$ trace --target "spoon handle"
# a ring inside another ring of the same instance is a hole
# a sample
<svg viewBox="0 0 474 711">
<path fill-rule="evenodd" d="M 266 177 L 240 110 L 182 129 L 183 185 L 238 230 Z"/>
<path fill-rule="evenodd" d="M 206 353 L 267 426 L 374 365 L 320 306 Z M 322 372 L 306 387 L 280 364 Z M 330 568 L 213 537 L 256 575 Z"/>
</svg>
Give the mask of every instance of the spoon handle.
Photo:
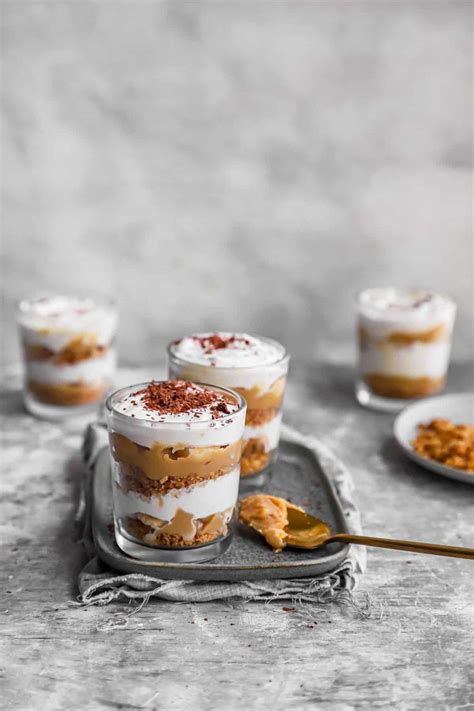
<svg viewBox="0 0 474 711">
<path fill-rule="evenodd" d="M 336 534 L 327 539 L 326 543 L 338 541 L 375 547 L 408 551 L 435 555 L 474 559 L 474 549 L 421 542 L 392 539 L 341 533 L 342 534 Z"/>
</svg>

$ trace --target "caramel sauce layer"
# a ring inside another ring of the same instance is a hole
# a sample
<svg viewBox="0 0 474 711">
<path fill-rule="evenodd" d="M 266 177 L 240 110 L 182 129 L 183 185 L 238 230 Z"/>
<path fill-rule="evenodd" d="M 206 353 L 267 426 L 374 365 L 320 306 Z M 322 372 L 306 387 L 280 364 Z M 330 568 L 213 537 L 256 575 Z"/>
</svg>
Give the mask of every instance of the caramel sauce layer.
<svg viewBox="0 0 474 711">
<path fill-rule="evenodd" d="M 258 438 L 251 438 L 244 443 L 240 467 L 241 477 L 249 476 L 261 472 L 270 462 L 272 453 L 266 451 L 266 445 L 265 438 L 262 437 Z"/>
<path fill-rule="evenodd" d="M 105 346 L 97 344 L 95 336 L 82 335 L 72 340 L 58 352 L 54 356 L 53 362 L 58 365 L 71 365 L 89 359 L 100 357 L 108 350 Z"/>
<path fill-rule="evenodd" d="M 386 340 L 387 342 L 395 345 L 404 346 L 412 345 L 414 343 L 432 343 L 441 340 L 446 340 L 448 334 L 445 324 L 439 324 L 433 328 L 425 331 L 413 332 L 405 332 L 399 331 L 390 333 Z"/>
<path fill-rule="evenodd" d="M 257 409 L 247 410 L 245 424 L 249 426 L 256 427 L 261 426 L 273 420 L 277 413 L 277 410 L 274 408 L 268 408 L 266 409 Z"/>
<path fill-rule="evenodd" d="M 273 383 L 270 389 L 262 391 L 260 387 L 256 385 L 250 389 L 237 387 L 228 386 L 240 394 L 246 400 L 248 409 L 266 410 L 272 408 L 278 410 L 281 405 L 283 398 L 286 380 L 283 376 Z"/>
<path fill-rule="evenodd" d="M 357 339 L 360 350 L 364 350 L 370 345 L 371 341 L 369 334 L 366 328 L 359 325 L 357 329 Z"/>
<path fill-rule="evenodd" d="M 374 338 L 366 328 L 362 326 L 358 326 L 358 342 L 361 350 L 365 350 L 368 346 L 372 344 L 376 345 L 389 344 L 402 347 L 410 346 L 416 343 L 432 343 L 447 339 L 449 334 L 445 324 L 441 323 L 430 329 L 422 331 L 394 331 L 382 338 Z"/>
<path fill-rule="evenodd" d="M 194 474 L 181 478 L 165 478 L 161 480 L 152 480 L 139 468 L 122 462 L 118 462 L 120 487 L 126 492 L 131 491 L 145 498 L 155 497 L 159 497 L 171 490 L 178 490 L 187 488 L 207 481 L 216 479 L 227 474 L 231 471 L 231 467 L 226 467 L 208 474 L 204 477 Z"/>
<path fill-rule="evenodd" d="M 98 402 L 103 398 L 109 387 L 109 383 L 101 383 L 92 385 L 80 383 L 45 384 L 30 380 L 27 382 L 28 389 L 35 398 L 39 401 L 48 404 L 63 406 L 76 406 Z"/>
<path fill-rule="evenodd" d="M 426 396 L 433 394 L 441 390 L 444 385 L 444 378 L 431 378 L 427 377 L 411 378 L 403 376 L 391 376 L 375 373 L 363 374 L 363 379 L 373 392 L 379 395 L 390 398 L 408 399 Z"/>
<path fill-rule="evenodd" d="M 45 361 L 50 360 L 54 357 L 55 353 L 50 349 L 45 346 L 38 344 L 24 344 L 24 349 L 25 357 L 27 361 Z"/>
<path fill-rule="evenodd" d="M 97 344 L 95 335 L 84 334 L 74 338 L 70 341 L 62 348 L 56 352 L 42 345 L 36 344 L 24 344 L 25 358 L 30 361 L 50 361 L 56 365 L 71 365 L 86 360 L 103 356 L 108 348 L 105 346 Z"/>
<path fill-rule="evenodd" d="M 147 545 L 154 546 L 177 547 L 192 546 L 205 544 L 227 534 L 228 528 L 226 521 L 231 511 L 218 512 L 201 519 L 195 518 L 191 513 L 178 509 L 172 520 L 168 522 L 139 512 L 134 517 L 128 517 L 121 522 L 125 529 L 133 536 Z"/>
<path fill-rule="evenodd" d="M 159 481 L 170 479 L 184 479 L 193 475 L 203 480 L 210 478 L 217 472 L 224 470 L 229 470 L 239 462 L 241 453 L 242 441 L 239 440 L 226 446 L 192 447 L 177 443 L 173 446 L 157 442 L 150 448 L 143 447 L 119 433 L 111 433 L 110 438 L 112 452 L 114 459 L 118 462 L 128 464 L 141 470 L 150 480 Z"/>
</svg>

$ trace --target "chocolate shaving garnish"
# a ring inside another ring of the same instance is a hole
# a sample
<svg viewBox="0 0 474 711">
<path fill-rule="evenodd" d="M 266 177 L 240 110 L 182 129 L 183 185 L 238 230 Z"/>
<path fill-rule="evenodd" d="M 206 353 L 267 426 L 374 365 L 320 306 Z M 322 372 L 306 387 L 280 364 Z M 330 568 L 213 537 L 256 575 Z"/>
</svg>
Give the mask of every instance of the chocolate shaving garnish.
<svg viewBox="0 0 474 711">
<path fill-rule="evenodd" d="M 213 334 L 209 336 L 192 336 L 193 340 L 197 341 L 201 346 L 205 354 L 209 354 L 217 350 L 224 349 L 234 345 L 235 344 L 241 344 L 247 346 L 251 345 L 251 342 L 247 338 L 240 336 L 222 336 L 218 334 Z"/>
<path fill-rule="evenodd" d="M 421 306 L 426 303 L 429 303 L 432 299 L 431 295 L 426 295 L 416 300 L 413 304 L 413 308 L 417 308 Z"/>
<path fill-rule="evenodd" d="M 145 409 L 163 415 L 172 414 L 191 413 L 194 418 L 199 418 L 199 411 L 209 408 L 212 419 L 217 419 L 223 415 L 232 413 L 231 401 L 224 399 L 222 395 L 210 389 L 200 387 L 189 381 L 175 381 L 153 382 L 141 391 L 134 393 L 133 397 L 140 396 Z"/>
</svg>

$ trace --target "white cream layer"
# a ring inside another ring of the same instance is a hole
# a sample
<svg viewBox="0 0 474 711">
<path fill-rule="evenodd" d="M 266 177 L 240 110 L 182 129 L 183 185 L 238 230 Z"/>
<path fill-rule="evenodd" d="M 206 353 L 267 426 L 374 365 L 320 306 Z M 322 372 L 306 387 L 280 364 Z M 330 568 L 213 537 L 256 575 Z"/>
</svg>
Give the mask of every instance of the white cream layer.
<svg viewBox="0 0 474 711">
<path fill-rule="evenodd" d="M 146 499 L 133 492 L 124 492 L 115 480 L 114 485 L 114 502 L 115 514 L 120 517 L 125 516 L 133 516 L 137 513 L 143 513 L 169 522 L 174 516 L 178 508 L 182 509 L 197 518 L 203 518 L 235 506 L 237 500 L 240 474 L 240 469 L 237 465 L 229 473 L 217 479 L 207 481 L 185 489 L 171 490 L 162 495 Z"/>
<path fill-rule="evenodd" d="M 282 416 L 279 412 L 273 419 L 259 426 L 250 426 L 246 425 L 244 432 L 244 445 L 247 440 L 254 438 L 259 438 L 264 437 L 266 445 L 265 451 L 267 452 L 275 449 L 278 445 L 280 433 L 281 420 Z"/>
<path fill-rule="evenodd" d="M 151 448 L 156 443 L 170 445 L 196 447 L 225 446 L 236 442 L 242 438 L 244 429 L 245 417 L 245 409 L 233 415 L 230 415 L 220 427 L 211 427 L 209 422 L 199 423 L 193 423 L 191 427 L 183 424 L 153 422 L 135 423 L 133 418 L 122 419 L 113 414 L 109 416 L 109 427 L 110 431 L 122 434 L 132 441 L 145 447 Z"/>
<path fill-rule="evenodd" d="M 424 321 L 428 319 L 439 317 L 451 312 L 455 308 L 455 304 L 449 297 L 433 292 L 417 289 L 404 289 L 392 287 L 366 289 L 359 295 L 358 304 L 360 311 L 373 319 L 412 321 Z"/>
<path fill-rule="evenodd" d="M 84 382 L 90 384 L 106 380 L 111 381 L 115 370 L 116 360 L 116 355 L 114 349 L 109 349 L 104 355 L 98 358 L 92 358 L 84 360 L 74 364 L 57 365 L 47 361 L 30 361 L 26 362 L 26 371 L 28 379 L 41 383 L 54 385 L 55 384 Z"/>
<path fill-rule="evenodd" d="M 112 306 L 96 303 L 91 299 L 85 299 L 63 296 L 52 296 L 47 298 L 21 302 L 18 320 L 23 341 L 28 344 L 41 345 L 50 349 L 55 352 L 59 350 L 76 337 L 80 335 L 94 335 L 99 345 L 106 345 L 110 343 L 115 333 L 117 325 L 117 312 Z"/>
<path fill-rule="evenodd" d="M 211 407 L 200 408 L 194 412 L 196 418 L 192 418 L 192 413 L 169 413 L 162 415 L 158 412 L 146 409 L 141 401 L 140 396 L 133 396 L 134 388 L 130 390 L 108 415 L 108 422 L 110 431 L 120 433 L 136 443 L 146 447 L 151 447 L 155 443 L 160 443 L 168 445 L 181 445 L 193 447 L 222 446 L 232 444 L 242 438 L 245 420 L 246 406 L 235 412 L 236 404 L 231 406 L 234 411 L 216 419 L 212 419 Z M 164 422 L 158 419 L 164 417 Z"/>
<path fill-rule="evenodd" d="M 411 345 L 401 347 L 386 342 L 376 346 L 371 345 L 360 353 L 360 369 L 363 374 L 376 373 L 385 375 L 415 378 L 424 377 L 439 378 L 444 376 L 448 368 L 450 349 L 450 341 L 440 341 L 433 343 L 415 343 Z"/>
<path fill-rule="evenodd" d="M 456 305 L 447 297 L 438 294 L 416 290 L 408 290 L 390 288 L 380 289 L 369 289 L 361 294 L 358 301 L 359 324 L 369 332 L 370 337 L 376 340 L 385 338 L 391 333 L 399 331 L 409 333 L 423 332 L 445 324 L 448 338 L 453 327 L 456 311 Z"/>
<path fill-rule="evenodd" d="M 173 353 L 179 358 L 189 363 L 201 365 L 211 365 L 218 368 L 236 368 L 272 365 L 284 356 L 285 350 L 280 344 L 269 339 L 263 339 L 246 334 L 226 332 L 196 334 L 182 339 L 172 347 Z M 212 349 L 207 342 L 201 343 L 201 339 L 211 338 L 216 335 L 228 343 L 226 347 Z"/>
<path fill-rule="evenodd" d="M 251 388 L 258 385 L 263 393 L 268 391 L 276 380 L 287 374 L 289 358 L 285 356 L 285 349 L 280 344 L 269 339 L 261 339 L 245 334 L 235 334 L 250 341 L 250 346 L 246 348 L 238 345 L 234 348 L 217 349 L 208 354 L 204 353 L 202 346 L 191 337 L 187 337 L 171 347 L 171 352 L 176 358 L 169 357 L 169 377 L 231 388 Z M 227 337 L 233 334 L 219 331 L 218 336 Z M 196 334 L 200 336 L 211 334 Z"/>
</svg>

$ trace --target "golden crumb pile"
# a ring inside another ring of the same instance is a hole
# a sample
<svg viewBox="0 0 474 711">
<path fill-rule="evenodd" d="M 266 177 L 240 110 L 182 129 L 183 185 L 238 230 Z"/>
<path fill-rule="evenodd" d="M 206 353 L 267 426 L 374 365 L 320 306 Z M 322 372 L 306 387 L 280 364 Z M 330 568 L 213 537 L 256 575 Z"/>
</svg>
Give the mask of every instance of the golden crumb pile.
<svg viewBox="0 0 474 711">
<path fill-rule="evenodd" d="M 419 434 L 412 443 L 415 451 L 420 455 L 458 469 L 474 472 L 474 426 L 465 424 L 456 425 L 448 419 L 435 419 L 426 425 L 422 424 L 418 425 Z"/>
</svg>

